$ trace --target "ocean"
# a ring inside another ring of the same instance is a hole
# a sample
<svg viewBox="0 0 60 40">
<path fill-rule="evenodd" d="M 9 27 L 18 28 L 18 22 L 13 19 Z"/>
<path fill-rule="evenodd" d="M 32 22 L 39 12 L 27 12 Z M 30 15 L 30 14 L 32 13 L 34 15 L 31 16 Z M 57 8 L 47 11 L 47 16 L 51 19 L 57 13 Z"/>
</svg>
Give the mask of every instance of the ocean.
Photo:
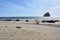
<svg viewBox="0 0 60 40">
<path fill-rule="evenodd" d="M 60 17 L 0 17 L 0 20 L 40 20 L 38 21 L 45 20 L 60 20 Z"/>
</svg>

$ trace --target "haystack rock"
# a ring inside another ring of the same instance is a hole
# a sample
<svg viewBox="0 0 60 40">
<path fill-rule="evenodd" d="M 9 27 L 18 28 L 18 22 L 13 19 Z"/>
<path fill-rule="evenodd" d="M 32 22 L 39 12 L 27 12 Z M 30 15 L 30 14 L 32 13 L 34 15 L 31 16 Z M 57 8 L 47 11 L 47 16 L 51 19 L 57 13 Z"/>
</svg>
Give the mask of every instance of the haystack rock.
<svg viewBox="0 0 60 40">
<path fill-rule="evenodd" d="M 50 17 L 50 13 L 48 12 L 44 14 L 44 17 Z"/>
</svg>

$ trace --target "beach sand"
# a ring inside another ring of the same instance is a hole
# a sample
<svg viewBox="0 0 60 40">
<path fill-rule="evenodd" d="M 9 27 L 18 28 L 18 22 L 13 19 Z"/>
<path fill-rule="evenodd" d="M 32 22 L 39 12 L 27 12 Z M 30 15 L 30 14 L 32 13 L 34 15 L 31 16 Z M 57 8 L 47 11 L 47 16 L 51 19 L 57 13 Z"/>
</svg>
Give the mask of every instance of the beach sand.
<svg viewBox="0 0 60 40">
<path fill-rule="evenodd" d="M 19 22 L 15 21 L 0 21 L 0 40 L 60 40 L 60 22 L 52 23 L 41 23 L 41 22 L 38 24 L 33 23 L 35 22 L 30 22 L 18 21 Z M 20 27 L 22 28 L 16 28 L 17 26 Z"/>
</svg>

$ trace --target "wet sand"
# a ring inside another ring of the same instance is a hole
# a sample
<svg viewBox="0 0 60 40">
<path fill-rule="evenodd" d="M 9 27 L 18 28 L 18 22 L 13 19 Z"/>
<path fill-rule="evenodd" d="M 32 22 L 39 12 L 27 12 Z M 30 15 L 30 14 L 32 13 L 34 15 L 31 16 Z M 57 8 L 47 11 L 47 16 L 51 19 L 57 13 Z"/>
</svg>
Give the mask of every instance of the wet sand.
<svg viewBox="0 0 60 40">
<path fill-rule="evenodd" d="M 38 25 L 33 22 L 28 22 L 20 21 L 16 22 L 18 21 L 0 21 L 0 40 L 60 40 L 60 22 L 52 23 L 41 23 L 41 21 Z M 17 26 L 20 27 L 22 28 L 16 28 Z"/>
</svg>

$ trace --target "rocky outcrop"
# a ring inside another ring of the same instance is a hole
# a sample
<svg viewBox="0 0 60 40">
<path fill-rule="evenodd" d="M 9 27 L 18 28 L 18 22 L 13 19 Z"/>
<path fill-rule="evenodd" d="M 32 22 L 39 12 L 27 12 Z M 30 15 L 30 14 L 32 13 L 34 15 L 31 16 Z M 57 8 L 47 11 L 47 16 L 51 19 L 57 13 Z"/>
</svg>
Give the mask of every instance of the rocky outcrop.
<svg viewBox="0 0 60 40">
<path fill-rule="evenodd" d="M 44 14 L 44 17 L 50 17 L 50 13 L 48 12 Z"/>
</svg>

